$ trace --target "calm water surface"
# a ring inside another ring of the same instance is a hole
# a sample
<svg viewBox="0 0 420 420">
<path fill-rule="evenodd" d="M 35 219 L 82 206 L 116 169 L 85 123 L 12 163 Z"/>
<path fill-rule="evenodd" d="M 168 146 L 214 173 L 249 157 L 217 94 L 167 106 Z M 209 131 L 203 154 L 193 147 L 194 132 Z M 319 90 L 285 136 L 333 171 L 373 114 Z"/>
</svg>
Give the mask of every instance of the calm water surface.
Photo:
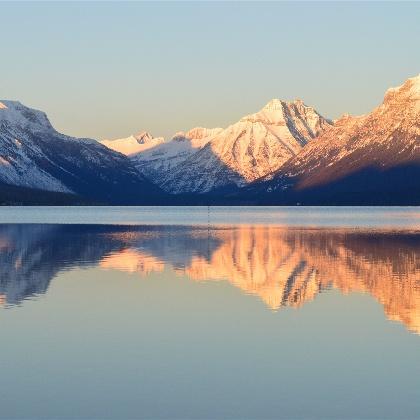
<svg viewBox="0 0 420 420">
<path fill-rule="evenodd" d="M 216 419 L 308 418 L 321 419 L 420 419 L 420 209 L 416 208 L 84 208 L 0 208 L 0 418 L 81 419 L 185 418 Z"/>
</svg>

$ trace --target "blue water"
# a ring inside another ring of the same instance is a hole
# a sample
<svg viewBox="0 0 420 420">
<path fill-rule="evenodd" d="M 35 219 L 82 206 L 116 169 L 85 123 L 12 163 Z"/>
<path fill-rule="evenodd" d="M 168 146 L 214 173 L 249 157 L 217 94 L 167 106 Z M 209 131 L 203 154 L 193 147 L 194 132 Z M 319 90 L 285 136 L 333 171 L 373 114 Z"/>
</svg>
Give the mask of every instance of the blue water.
<svg viewBox="0 0 420 420">
<path fill-rule="evenodd" d="M 246 224 L 296 226 L 308 226 L 321 227 L 325 226 L 350 227 L 400 227 L 420 229 L 420 211 L 418 207 L 272 207 L 230 207 L 224 206 L 212 207 L 161 207 L 157 206 L 137 207 L 43 207 L 15 207 L 11 206 L 0 208 L 0 223 L 52 223 L 95 224 L 160 225 L 199 225 L 208 224 L 217 225 L 224 224 L 229 225 Z"/>
<path fill-rule="evenodd" d="M 0 419 L 114 419 L 153 418 L 202 419 L 416 419 L 420 416 L 420 212 L 417 208 L 65 208 L 0 208 Z"/>
</svg>

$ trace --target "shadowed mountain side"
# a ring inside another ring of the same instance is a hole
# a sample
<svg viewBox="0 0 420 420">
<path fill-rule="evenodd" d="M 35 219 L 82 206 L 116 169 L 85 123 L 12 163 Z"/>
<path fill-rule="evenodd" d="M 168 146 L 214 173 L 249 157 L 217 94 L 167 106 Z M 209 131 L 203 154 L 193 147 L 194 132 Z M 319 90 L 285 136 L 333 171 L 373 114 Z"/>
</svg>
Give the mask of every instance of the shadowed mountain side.
<svg viewBox="0 0 420 420">
<path fill-rule="evenodd" d="M 207 144 L 200 150 L 196 152 L 183 162 L 181 166 L 178 165 L 176 173 L 171 174 L 161 185 L 164 190 L 171 189 L 177 190 L 176 194 L 172 194 L 175 200 L 182 200 L 182 197 L 191 197 L 192 200 L 200 200 L 201 196 L 205 196 L 210 189 L 214 189 L 221 185 L 225 188 L 237 189 L 238 185 L 243 185 L 247 183 L 245 178 L 238 172 L 226 164 L 214 151 L 211 144 Z M 182 191 L 191 191 L 186 193 Z"/>
<path fill-rule="evenodd" d="M 420 205 L 420 163 L 411 163 L 384 169 L 373 166 L 360 169 L 348 174 L 344 174 L 333 180 L 329 181 L 323 180 L 321 185 L 300 185 L 300 178 L 284 178 L 282 186 L 271 189 L 270 182 L 258 182 L 238 192 L 231 193 L 227 192 L 225 200 L 230 201 L 238 205 L 242 203 L 264 205 L 293 205 L 297 203 L 304 205 Z M 209 197 L 207 201 L 211 203 L 221 201 L 216 196 L 213 200 Z"/>
<path fill-rule="evenodd" d="M 177 166 L 181 164 L 194 153 L 204 147 L 211 138 L 222 129 L 209 129 L 198 127 L 185 133 L 181 132 L 177 133 L 170 141 L 163 142 L 159 144 L 154 144 L 157 142 L 152 142 L 147 149 L 133 155 L 130 155 L 131 159 L 141 173 L 143 173 L 148 179 L 153 179 L 156 184 L 160 185 L 166 180 L 167 176 L 173 172 Z"/>
<path fill-rule="evenodd" d="M 131 157 L 139 172 L 154 182 L 165 191 L 171 192 L 167 197 L 167 205 L 204 205 L 211 203 L 230 204 L 231 202 L 224 194 L 238 191 L 238 185 L 245 185 L 249 183 L 236 169 L 231 167 L 217 155 L 209 142 L 199 146 L 191 144 L 189 139 L 175 137 L 171 141 L 151 147 L 147 151 Z M 181 147 L 176 152 L 168 150 L 168 142 Z M 146 157 L 142 155 L 147 153 Z"/>
<path fill-rule="evenodd" d="M 111 204 L 157 204 L 166 201 L 162 190 L 140 174 L 130 160 L 125 156 L 108 148 L 92 139 L 70 137 L 55 130 L 45 113 L 27 107 L 17 101 L 1 101 L 0 108 L 0 182 L 16 187 L 15 194 L 19 195 L 23 204 L 34 202 L 36 198 L 31 195 L 26 201 L 23 192 L 17 192 L 18 187 L 60 193 L 75 194 L 83 202 L 97 202 Z M 8 201 L 10 197 L 3 195 L 3 201 Z M 58 195 L 51 195 L 52 199 L 58 199 Z"/>
<path fill-rule="evenodd" d="M 56 192 L 30 188 L 6 184 L 0 182 L 0 205 L 77 205 L 96 205 L 100 204 L 92 200 L 84 199 L 81 197 L 73 194 Z"/>
</svg>

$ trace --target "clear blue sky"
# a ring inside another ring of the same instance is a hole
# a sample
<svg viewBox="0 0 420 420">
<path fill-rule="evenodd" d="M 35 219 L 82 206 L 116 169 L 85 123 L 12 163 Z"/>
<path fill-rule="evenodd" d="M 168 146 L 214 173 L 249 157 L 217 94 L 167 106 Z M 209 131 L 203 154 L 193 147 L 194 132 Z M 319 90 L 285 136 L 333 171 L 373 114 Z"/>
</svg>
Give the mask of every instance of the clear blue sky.
<svg viewBox="0 0 420 420">
<path fill-rule="evenodd" d="M 0 3 L 1 59 L 0 98 L 18 100 L 30 106 L 46 111 L 56 128 L 68 134 L 98 138 L 121 137 L 142 130 L 165 136 L 196 126 L 225 126 L 248 113 L 256 111 L 272 98 L 291 99 L 299 97 L 328 117 L 335 118 L 346 112 L 356 114 L 365 113 L 381 102 L 385 90 L 420 72 L 420 3 L 363 3 L 305 2 L 293 3 L 132 3 Z"/>
</svg>

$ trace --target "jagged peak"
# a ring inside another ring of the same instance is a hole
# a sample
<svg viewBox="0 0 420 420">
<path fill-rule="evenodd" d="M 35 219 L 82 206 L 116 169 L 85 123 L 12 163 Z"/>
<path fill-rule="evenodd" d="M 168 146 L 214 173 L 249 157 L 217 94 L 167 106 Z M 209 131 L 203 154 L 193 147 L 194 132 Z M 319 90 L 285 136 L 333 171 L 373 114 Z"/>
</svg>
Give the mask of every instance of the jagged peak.
<svg viewBox="0 0 420 420">
<path fill-rule="evenodd" d="M 281 110 L 285 107 L 289 107 L 293 106 L 304 107 L 310 109 L 314 109 L 311 107 L 306 105 L 302 99 L 298 98 L 297 98 L 292 101 L 287 101 L 281 100 L 277 98 L 274 98 L 269 101 L 262 109 L 263 110 L 270 111 L 274 111 Z"/>
<path fill-rule="evenodd" d="M 285 121 L 295 117 L 300 118 L 310 119 L 314 122 L 321 120 L 331 124 L 331 121 L 323 117 L 312 107 L 306 105 L 302 99 L 295 99 L 292 101 L 284 101 L 276 98 L 269 101 L 261 110 L 256 113 L 247 115 L 240 120 L 241 123 L 250 124 L 256 123 L 277 124 L 283 124 Z"/>
<path fill-rule="evenodd" d="M 143 131 L 138 133 L 133 136 L 135 138 L 139 144 L 144 144 L 149 142 L 155 139 L 152 134 L 146 131 Z"/>
<path fill-rule="evenodd" d="M 279 110 L 282 110 L 285 103 L 285 102 L 277 98 L 273 98 L 261 109 L 271 111 Z"/>
</svg>

